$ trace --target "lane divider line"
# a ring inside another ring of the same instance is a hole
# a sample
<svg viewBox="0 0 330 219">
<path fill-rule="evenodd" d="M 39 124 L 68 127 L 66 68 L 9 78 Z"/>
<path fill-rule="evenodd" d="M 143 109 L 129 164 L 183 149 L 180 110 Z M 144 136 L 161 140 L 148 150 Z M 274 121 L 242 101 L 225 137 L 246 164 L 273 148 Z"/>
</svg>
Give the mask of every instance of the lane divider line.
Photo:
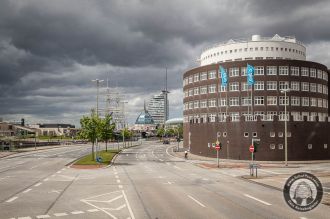
<svg viewBox="0 0 330 219">
<path fill-rule="evenodd" d="M 43 183 L 38 182 L 40 183 L 38 183 L 33 186 L 37 187 L 41 185 Z"/>
<path fill-rule="evenodd" d="M 19 197 L 15 196 L 11 198 L 6 201 L 8 203 L 9 203 L 17 199 Z"/>
<path fill-rule="evenodd" d="M 269 206 L 273 204 L 271 204 L 269 203 L 259 199 L 247 194 L 245 194 L 243 195 L 249 198 L 257 201 L 261 203 Z"/>
<path fill-rule="evenodd" d="M 204 205 L 200 202 L 191 196 L 189 195 L 187 195 L 187 196 L 198 204 L 203 207 L 207 207 Z"/>
<path fill-rule="evenodd" d="M 35 217 L 39 219 L 50 218 L 50 215 L 39 215 Z"/>
<path fill-rule="evenodd" d="M 26 189 L 26 190 L 21 193 L 27 193 L 33 189 Z"/>
</svg>

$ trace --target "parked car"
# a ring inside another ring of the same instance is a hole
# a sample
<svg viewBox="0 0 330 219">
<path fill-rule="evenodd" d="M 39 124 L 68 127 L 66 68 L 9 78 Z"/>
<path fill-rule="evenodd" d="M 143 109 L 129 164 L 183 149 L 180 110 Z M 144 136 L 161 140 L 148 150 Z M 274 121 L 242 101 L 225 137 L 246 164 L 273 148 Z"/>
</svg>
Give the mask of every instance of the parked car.
<svg viewBox="0 0 330 219">
<path fill-rule="evenodd" d="M 163 144 L 170 144 L 170 143 L 169 139 L 164 139 L 163 142 Z"/>
</svg>

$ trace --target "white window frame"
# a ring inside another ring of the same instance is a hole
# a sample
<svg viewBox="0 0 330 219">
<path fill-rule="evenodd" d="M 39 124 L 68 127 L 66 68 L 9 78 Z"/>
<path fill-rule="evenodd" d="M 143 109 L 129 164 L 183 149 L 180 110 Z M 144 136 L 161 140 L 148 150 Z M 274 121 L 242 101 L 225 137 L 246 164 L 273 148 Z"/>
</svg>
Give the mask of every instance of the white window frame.
<svg viewBox="0 0 330 219">
<path fill-rule="evenodd" d="M 239 67 L 232 67 L 234 68 L 229 68 L 229 77 L 238 77 L 239 75 Z"/>
<path fill-rule="evenodd" d="M 277 90 L 277 81 L 267 81 L 267 90 Z"/>
<path fill-rule="evenodd" d="M 264 105 L 265 103 L 264 96 L 255 96 L 254 99 L 254 105 Z"/>
<path fill-rule="evenodd" d="M 239 91 L 239 82 L 232 82 L 230 83 L 229 84 L 229 90 L 230 92 L 235 91 Z"/>
<path fill-rule="evenodd" d="M 216 84 L 210 84 L 212 85 L 208 85 L 208 93 L 216 93 Z"/>
<path fill-rule="evenodd" d="M 289 75 L 289 67 L 287 66 L 279 66 L 279 75 Z"/>
<path fill-rule="evenodd" d="M 277 75 L 277 66 L 267 66 L 266 69 L 266 75 Z"/>
<path fill-rule="evenodd" d="M 309 91 L 309 83 L 307 82 L 301 82 L 301 91 Z"/>
<path fill-rule="evenodd" d="M 255 66 L 254 76 L 255 75 L 264 75 L 264 66 Z"/>
<path fill-rule="evenodd" d="M 296 96 L 291 96 L 291 106 L 300 106 L 300 97 Z"/>
<path fill-rule="evenodd" d="M 264 90 L 264 81 L 255 81 L 254 88 L 254 90 Z"/>
<path fill-rule="evenodd" d="M 293 91 L 300 91 L 300 82 L 298 81 L 291 81 L 291 85 L 290 89 Z"/>
<path fill-rule="evenodd" d="M 229 100 L 229 106 L 239 106 L 239 97 L 230 97 Z"/>
<path fill-rule="evenodd" d="M 293 66 L 290 67 L 291 71 L 291 76 L 299 76 L 299 67 Z"/>
<path fill-rule="evenodd" d="M 200 94 L 207 94 L 208 90 L 207 86 L 201 86 L 200 89 Z"/>
<path fill-rule="evenodd" d="M 267 105 L 277 105 L 277 96 L 267 96 Z"/>
</svg>

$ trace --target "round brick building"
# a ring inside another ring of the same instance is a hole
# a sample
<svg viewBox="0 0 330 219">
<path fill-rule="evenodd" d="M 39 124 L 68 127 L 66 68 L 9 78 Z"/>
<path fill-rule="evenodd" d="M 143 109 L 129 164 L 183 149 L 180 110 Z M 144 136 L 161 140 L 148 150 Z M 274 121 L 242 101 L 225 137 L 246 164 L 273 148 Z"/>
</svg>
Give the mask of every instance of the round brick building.
<svg viewBox="0 0 330 219">
<path fill-rule="evenodd" d="M 281 37 L 277 35 L 271 38 L 263 38 L 255 34 L 251 39 L 243 40 L 230 40 L 224 43 L 220 43 L 203 51 L 200 58 L 201 66 L 185 72 L 183 77 L 184 103 L 184 143 L 186 147 L 190 147 L 190 153 L 213 157 L 217 155 L 213 147 L 217 139 L 222 143 L 220 158 L 237 159 L 251 159 L 249 148 L 252 138 L 261 142 L 255 155 L 256 160 L 284 160 L 285 152 L 285 135 L 284 122 L 287 118 L 287 142 L 288 160 L 303 160 L 330 159 L 330 123 L 328 103 L 329 72 L 326 66 L 314 62 L 306 61 L 306 48 L 293 37 Z M 246 72 L 247 64 L 254 66 L 254 76 L 255 82 L 253 86 L 248 86 Z M 219 71 L 220 66 L 226 70 L 228 77 L 228 86 L 222 86 Z M 285 104 L 288 109 L 285 117 Z"/>
</svg>

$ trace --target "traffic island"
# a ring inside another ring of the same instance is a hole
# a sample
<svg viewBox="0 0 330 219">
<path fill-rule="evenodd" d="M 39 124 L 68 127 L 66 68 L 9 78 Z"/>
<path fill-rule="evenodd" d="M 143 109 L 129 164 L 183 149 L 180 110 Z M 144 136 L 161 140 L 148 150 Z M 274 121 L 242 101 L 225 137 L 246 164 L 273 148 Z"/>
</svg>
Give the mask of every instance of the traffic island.
<svg viewBox="0 0 330 219">
<path fill-rule="evenodd" d="M 108 166 L 116 155 L 121 151 L 119 150 L 110 150 L 106 151 L 105 150 L 97 152 L 96 159 L 93 159 L 93 155 L 92 153 L 80 158 L 71 165 L 71 168 L 82 169 L 96 169 Z"/>
</svg>

